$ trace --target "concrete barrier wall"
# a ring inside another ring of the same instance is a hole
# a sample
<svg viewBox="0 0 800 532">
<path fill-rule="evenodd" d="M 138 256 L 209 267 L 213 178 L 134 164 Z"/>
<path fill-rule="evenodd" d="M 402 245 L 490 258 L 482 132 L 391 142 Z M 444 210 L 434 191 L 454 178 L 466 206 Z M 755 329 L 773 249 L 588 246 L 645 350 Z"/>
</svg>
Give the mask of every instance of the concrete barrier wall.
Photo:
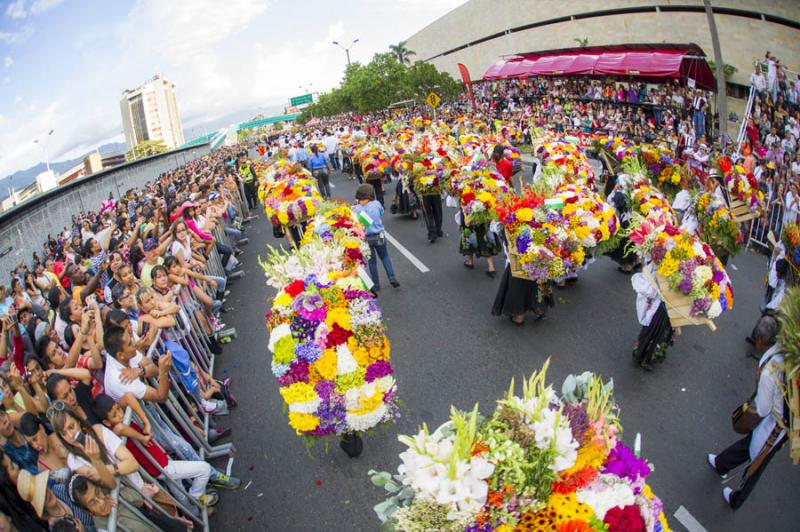
<svg viewBox="0 0 800 532">
<path fill-rule="evenodd" d="M 117 198 L 130 188 L 141 187 L 161 174 L 207 154 L 211 151 L 209 144 L 202 144 L 132 162 L 82 178 L 33 198 L 11 210 L 0 214 L 0 251 L 4 251 L 10 246 L 12 250 L 0 259 L 0 282 L 8 286 L 11 271 L 22 260 L 31 267 L 34 250 L 41 253 L 48 234 L 55 234 L 72 225 L 72 216 L 83 211 L 97 211 L 102 203 L 112 194 Z"/>
</svg>

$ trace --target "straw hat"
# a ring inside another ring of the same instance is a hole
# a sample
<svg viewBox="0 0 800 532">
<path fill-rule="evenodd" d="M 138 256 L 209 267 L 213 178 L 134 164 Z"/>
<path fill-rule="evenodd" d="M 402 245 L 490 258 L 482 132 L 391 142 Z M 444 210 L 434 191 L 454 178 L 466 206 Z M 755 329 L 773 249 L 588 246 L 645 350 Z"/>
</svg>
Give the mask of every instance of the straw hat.
<svg viewBox="0 0 800 532">
<path fill-rule="evenodd" d="M 30 503 L 40 518 L 43 517 L 44 507 L 49 474 L 49 470 L 44 471 L 34 476 L 26 470 L 20 470 L 17 485 L 17 490 L 22 499 Z"/>
</svg>

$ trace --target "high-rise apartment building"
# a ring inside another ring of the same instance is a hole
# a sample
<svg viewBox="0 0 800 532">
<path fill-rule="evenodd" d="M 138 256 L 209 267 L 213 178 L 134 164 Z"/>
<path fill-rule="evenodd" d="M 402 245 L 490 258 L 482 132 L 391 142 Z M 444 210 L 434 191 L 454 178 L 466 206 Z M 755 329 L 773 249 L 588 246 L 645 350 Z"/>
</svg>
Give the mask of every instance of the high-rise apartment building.
<svg viewBox="0 0 800 532">
<path fill-rule="evenodd" d="M 163 140 L 166 146 L 171 149 L 175 148 L 185 143 L 182 127 L 175 95 L 175 84 L 157 74 L 138 88 L 123 91 L 120 100 L 120 104 L 124 134 L 129 149 L 145 140 Z"/>
</svg>

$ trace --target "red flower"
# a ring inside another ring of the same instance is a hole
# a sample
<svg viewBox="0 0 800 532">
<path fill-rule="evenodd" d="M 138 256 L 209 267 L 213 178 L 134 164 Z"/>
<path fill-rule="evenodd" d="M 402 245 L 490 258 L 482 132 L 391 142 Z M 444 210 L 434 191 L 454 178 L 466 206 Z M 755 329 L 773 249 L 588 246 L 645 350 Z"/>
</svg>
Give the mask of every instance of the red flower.
<svg viewBox="0 0 800 532">
<path fill-rule="evenodd" d="M 476 197 L 475 193 L 471 192 L 467 192 L 462 195 L 462 204 L 467 205 L 475 199 Z"/>
<path fill-rule="evenodd" d="M 346 342 L 349 337 L 352 336 L 352 332 L 346 330 L 340 327 L 338 324 L 334 323 L 333 326 L 329 332 L 326 341 L 326 348 L 331 348 Z"/>
<path fill-rule="evenodd" d="M 603 521 L 609 525 L 608 532 L 643 532 L 646 530 L 644 521 L 637 505 L 629 505 L 623 508 L 615 507 L 609 510 L 606 514 Z"/>
<path fill-rule="evenodd" d="M 286 293 L 293 297 L 295 297 L 302 292 L 305 288 L 305 284 L 303 280 L 295 280 L 287 285 L 284 289 Z"/>
<path fill-rule="evenodd" d="M 730 160 L 726 157 L 722 157 L 717 161 L 720 168 L 723 172 L 723 173 L 727 174 L 731 170 L 732 166 L 732 164 Z"/>
<path fill-rule="evenodd" d="M 666 224 L 664 228 L 664 232 L 671 236 L 676 236 L 681 234 L 681 230 L 669 224 Z"/>
</svg>

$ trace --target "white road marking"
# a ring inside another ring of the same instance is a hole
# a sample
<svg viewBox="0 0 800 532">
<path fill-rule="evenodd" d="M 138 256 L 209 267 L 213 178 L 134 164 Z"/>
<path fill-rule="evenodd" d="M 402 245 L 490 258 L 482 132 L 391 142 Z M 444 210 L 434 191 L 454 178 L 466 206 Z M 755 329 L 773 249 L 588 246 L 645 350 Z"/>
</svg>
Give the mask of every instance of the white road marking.
<svg viewBox="0 0 800 532">
<path fill-rule="evenodd" d="M 690 532 L 707 532 L 707 530 L 693 517 L 685 507 L 681 505 L 674 514 L 674 517 Z"/>
<path fill-rule="evenodd" d="M 425 273 L 431 270 L 426 266 L 415 256 L 397 240 L 387 232 L 384 233 L 388 241 L 402 253 L 420 272 Z"/>
</svg>

